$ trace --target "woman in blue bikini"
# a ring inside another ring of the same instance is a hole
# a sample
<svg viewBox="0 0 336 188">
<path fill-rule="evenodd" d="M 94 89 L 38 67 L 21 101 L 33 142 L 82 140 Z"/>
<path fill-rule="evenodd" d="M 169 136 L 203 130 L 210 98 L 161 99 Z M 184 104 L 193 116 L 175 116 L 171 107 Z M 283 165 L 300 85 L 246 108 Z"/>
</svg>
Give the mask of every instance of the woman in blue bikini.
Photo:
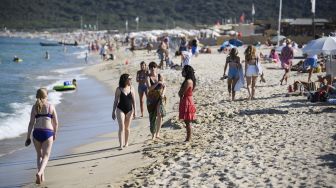
<svg viewBox="0 0 336 188">
<path fill-rule="evenodd" d="M 240 77 L 240 73 L 239 72 L 242 67 L 240 61 L 240 57 L 238 56 L 238 52 L 236 48 L 232 48 L 229 53 L 229 55 L 226 59 L 226 63 L 224 69 L 224 73 L 223 78 L 228 78 L 228 86 L 229 96 L 232 97 L 232 100 L 235 100 L 235 91 L 234 89 L 236 84 Z M 229 65 L 229 68 L 228 75 L 226 75 L 226 70 Z"/>
<path fill-rule="evenodd" d="M 136 81 L 138 82 L 138 92 L 140 100 L 141 117 L 145 116 L 144 115 L 144 95 L 148 96 L 147 95 L 147 84 L 146 86 L 147 78 L 147 69 L 146 64 L 143 60 L 140 64 L 141 70 L 137 71 Z"/>
<path fill-rule="evenodd" d="M 41 88 L 37 90 L 36 97 L 36 102 L 31 111 L 31 116 L 28 128 L 28 132 L 27 137 L 25 144 L 27 147 L 31 142 L 31 133 L 33 133 L 33 141 L 37 154 L 37 168 L 38 170 L 36 176 L 36 184 L 41 184 L 44 180 L 44 171 L 47 165 L 50 156 L 52 145 L 56 138 L 56 134 L 58 129 L 58 122 L 56 110 L 54 106 L 48 102 L 48 93 L 45 88 Z"/>
</svg>

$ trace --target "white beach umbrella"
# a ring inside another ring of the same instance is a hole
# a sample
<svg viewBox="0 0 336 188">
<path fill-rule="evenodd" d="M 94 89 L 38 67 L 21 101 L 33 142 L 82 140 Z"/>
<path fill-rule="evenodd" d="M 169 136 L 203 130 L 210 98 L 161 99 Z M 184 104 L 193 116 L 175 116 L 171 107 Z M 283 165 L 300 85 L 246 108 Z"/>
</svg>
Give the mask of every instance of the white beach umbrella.
<svg viewBox="0 0 336 188">
<path fill-rule="evenodd" d="M 336 50 L 336 37 L 324 37 L 322 38 L 310 41 L 302 50 L 303 52 L 308 54 L 313 53 L 313 54 L 324 53 L 329 53 L 334 50 Z"/>
</svg>

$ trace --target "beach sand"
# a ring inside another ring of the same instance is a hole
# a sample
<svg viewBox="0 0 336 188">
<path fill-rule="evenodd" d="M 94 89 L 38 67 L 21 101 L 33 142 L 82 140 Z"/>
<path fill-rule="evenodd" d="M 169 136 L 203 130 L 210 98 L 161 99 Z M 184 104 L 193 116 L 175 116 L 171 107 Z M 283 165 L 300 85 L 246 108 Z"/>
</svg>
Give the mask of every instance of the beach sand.
<svg viewBox="0 0 336 188">
<path fill-rule="evenodd" d="M 103 135 L 104 140 L 77 148 L 70 154 L 57 160 L 50 161 L 46 170 L 47 181 L 42 185 L 49 187 L 163 187 L 179 187 L 183 186 L 200 187 L 282 187 L 293 186 L 313 187 L 332 186 L 336 184 L 335 172 L 336 162 L 335 144 L 336 136 L 336 107 L 323 103 L 309 103 L 305 96 L 292 96 L 286 97 L 288 85 L 280 86 L 279 81 L 284 73 L 276 64 L 264 64 L 266 83 L 258 83 L 256 90 L 256 100 L 247 101 L 247 90 L 243 88 L 237 95 L 237 101 L 228 101 L 227 82 L 221 80 L 226 54 L 201 54 L 197 57 L 192 59 L 192 65 L 195 69 L 198 82 L 194 94 L 194 98 L 197 108 L 197 120 L 193 125 L 192 142 L 184 144 L 185 134 L 183 123 L 177 120 L 179 99 L 177 93 L 183 80 L 181 76 L 181 71 L 169 70 L 162 70 L 161 74 L 166 78 L 168 103 L 166 107 L 168 113 L 160 136 L 165 140 L 156 142 L 150 141 L 149 123 L 147 112 L 145 118 L 133 120 L 130 139 L 130 146 L 121 151 L 117 149 L 118 142 L 116 133 Z M 159 62 L 154 54 L 149 55 L 143 51 L 136 51 L 136 55 L 132 56 L 129 52 L 121 51 L 117 57 L 117 61 L 95 65 L 87 69 L 85 73 L 93 76 L 104 84 L 113 92 L 116 88 L 120 75 L 125 72 L 132 74 L 134 78 L 142 59 L 147 63 L 152 60 Z M 307 74 L 299 74 L 292 71 L 289 84 L 296 80 L 307 80 Z M 267 55 L 270 49 L 258 49 Z M 240 56 L 243 60 L 243 48 L 239 48 Z M 179 63 L 179 58 L 173 58 L 174 63 Z M 102 109 L 96 110 L 112 110 L 112 104 L 110 109 Z M 137 86 L 134 79 L 133 87 Z"/>
</svg>

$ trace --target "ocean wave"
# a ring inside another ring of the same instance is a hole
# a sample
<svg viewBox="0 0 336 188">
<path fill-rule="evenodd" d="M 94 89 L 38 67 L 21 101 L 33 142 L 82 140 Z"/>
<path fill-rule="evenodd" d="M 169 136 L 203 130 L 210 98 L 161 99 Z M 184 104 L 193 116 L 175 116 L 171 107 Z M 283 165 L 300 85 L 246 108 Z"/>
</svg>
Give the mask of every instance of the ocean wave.
<svg viewBox="0 0 336 188">
<path fill-rule="evenodd" d="M 88 48 L 88 45 L 80 45 L 76 47 L 83 49 Z"/>
<path fill-rule="evenodd" d="M 84 59 L 86 57 L 86 53 L 88 53 L 87 49 L 86 51 L 83 51 L 75 52 L 72 54 L 77 56 L 75 57 L 78 59 Z"/>
<path fill-rule="evenodd" d="M 10 115 L 9 113 L 0 112 L 0 118 L 3 118 Z"/>
<path fill-rule="evenodd" d="M 47 76 L 41 75 L 43 76 L 37 76 L 36 79 L 41 80 L 55 80 L 59 79 L 59 76 Z"/>
<path fill-rule="evenodd" d="M 34 104 L 35 100 L 34 96 L 29 96 L 30 100 L 31 98 L 32 103 L 13 103 L 9 104 L 9 107 L 15 112 L 11 114 L 7 113 L 1 113 L 0 116 L 1 117 L 0 122 L 0 140 L 10 138 L 14 138 L 19 136 L 22 134 L 27 132 L 28 125 L 30 120 L 30 116 L 32 105 Z M 51 86 L 47 86 L 48 91 L 48 99 L 49 103 L 56 105 L 61 103 L 62 97 L 62 93 L 58 92 L 52 91 L 52 86 L 50 85 Z"/>
<path fill-rule="evenodd" d="M 12 138 L 17 137 L 22 134 L 26 132 L 28 127 L 30 116 L 31 104 L 27 103 L 13 103 L 9 105 L 11 106 L 9 107 L 14 108 L 15 113 L 13 114 L 7 115 L 7 117 L 3 118 L 0 119 L 0 140 L 8 138 Z"/>
<path fill-rule="evenodd" d="M 77 67 L 73 68 L 69 68 L 61 69 L 57 69 L 50 72 L 53 72 L 61 74 L 65 74 L 78 71 L 82 70 L 86 67 Z"/>
</svg>

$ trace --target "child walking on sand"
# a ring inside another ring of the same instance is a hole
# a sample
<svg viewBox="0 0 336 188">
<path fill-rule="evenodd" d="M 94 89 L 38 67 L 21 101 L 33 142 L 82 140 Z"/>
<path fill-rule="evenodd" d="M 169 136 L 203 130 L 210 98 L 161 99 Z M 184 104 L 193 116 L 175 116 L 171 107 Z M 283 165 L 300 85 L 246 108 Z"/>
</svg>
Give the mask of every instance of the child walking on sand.
<svg viewBox="0 0 336 188">
<path fill-rule="evenodd" d="M 186 125 L 186 130 L 187 134 L 185 142 L 189 142 L 191 139 L 191 132 L 192 134 L 191 126 L 191 122 L 197 117 L 195 116 L 196 108 L 193 99 L 192 93 L 196 85 L 196 79 L 194 73 L 194 69 L 189 65 L 185 65 L 182 72 L 182 76 L 186 78 L 185 79 L 181 86 L 181 87 L 178 93 L 180 98 L 179 111 L 179 119 L 184 120 L 184 121 Z"/>
</svg>

